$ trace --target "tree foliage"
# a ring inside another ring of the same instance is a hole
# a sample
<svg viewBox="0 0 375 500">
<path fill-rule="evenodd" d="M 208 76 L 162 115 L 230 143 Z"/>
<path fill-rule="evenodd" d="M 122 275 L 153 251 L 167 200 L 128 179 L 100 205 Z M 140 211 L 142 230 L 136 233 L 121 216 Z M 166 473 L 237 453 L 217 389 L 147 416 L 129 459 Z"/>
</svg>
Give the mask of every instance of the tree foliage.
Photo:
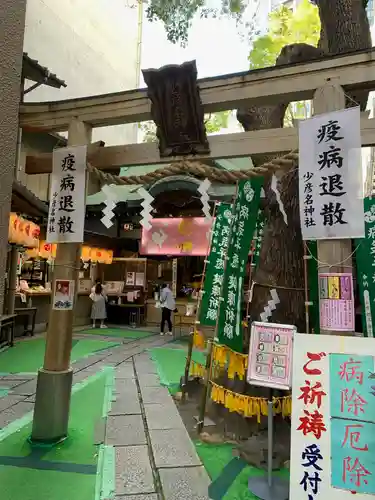
<svg viewBox="0 0 375 500">
<path fill-rule="evenodd" d="M 212 134 L 217 132 L 228 127 L 228 122 L 231 111 L 221 111 L 223 112 L 214 113 L 209 115 L 205 115 L 205 126 L 207 134 Z M 156 127 L 154 121 L 147 121 L 139 123 L 139 128 L 141 131 L 143 138 L 143 142 L 157 142 L 156 131 Z"/>
<path fill-rule="evenodd" d="M 183 47 L 187 44 L 189 30 L 192 24 L 193 19 L 197 13 L 203 18 L 224 16 L 234 18 L 238 23 L 242 22 L 244 13 L 253 0 L 216 0 L 219 6 L 216 8 L 209 6 L 211 0 L 138 0 L 147 3 L 146 14 L 149 21 L 159 21 L 163 22 L 166 32 L 168 40 L 173 43 L 180 43 Z M 256 27 L 246 22 L 246 26 L 252 34 L 257 33 Z M 313 6 L 318 4 L 320 0 L 309 0 L 302 3 L 311 3 Z M 361 0 L 365 9 L 368 4 L 368 0 Z M 316 18 L 314 13 L 313 25 L 315 25 Z M 302 42 L 305 40 L 301 39 L 296 41 Z M 260 0 L 263 2 L 269 1 L 267 0 Z"/>
<path fill-rule="evenodd" d="M 258 69 L 275 65 L 277 59 L 283 47 L 296 43 L 305 43 L 316 47 L 320 37 L 321 26 L 318 9 L 308 0 L 303 0 L 294 11 L 284 6 L 272 12 L 269 16 L 268 32 L 254 41 L 253 47 L 249 55 L 250 69 Z M 308 102 L 298 102 L 290 104 L 287 108 L 284 119 L 284 126 L 293 126 L 293 119 L 303 119 L 309 116 L 311 107 Z"/>
<path fill-rule="evenodd" d="M 303 0 L 294 11 L 284 6 L 273 12 L 269 15 L 269 22 L 267 34 L 255 40 L 249 56 L 250 68 L 255 69 L 267 67 L 275 65 L 278 56 L 284 46 L 295 43 L 306 43 L 317 47 L 321 30 L 319 14 L 317 7 L 308 0 Z"/>
<path fill-rule="evenodd" d="M 205 115 L 205 126 L 207 134 L 212 134 L 218 132 L 223 129 L 228 128 L 228 122 L 231 111 L 223 111 L 221 112 L 213 113 L 209 115 Z"/>
<path fill-rule="evenodd" d="M 245 10 L 250 0 L 220 0 L 221 4 L 219 8 L 213 8 L 208 6 L 208 0 L 149 0 L 146 11 L 147 19 L 152 22 L 158 20 L 163 21 L 168 40 L 173 43 L 179 43 L 184 47 L 187 43 L 189 30 L 192 24 L 193 19 L 198 12 L 202 18 L 224 16 L 228 16 L 240 21 Z"/>
</svg>

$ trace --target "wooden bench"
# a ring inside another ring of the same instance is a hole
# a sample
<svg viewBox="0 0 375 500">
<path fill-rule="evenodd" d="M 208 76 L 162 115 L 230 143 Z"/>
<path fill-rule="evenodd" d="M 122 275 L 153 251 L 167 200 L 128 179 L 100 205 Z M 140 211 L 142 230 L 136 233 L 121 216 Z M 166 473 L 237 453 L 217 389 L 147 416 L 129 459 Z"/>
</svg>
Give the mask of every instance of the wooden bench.
<svg viewBox="0 0 375 500">
<path fill-rule="evenodd" d="M 11 314 L 9 315 L 0 315 L 0 348 L 7 346 L 13 347 L 14 343 L 14 334 L 15 322 L 16 314 Z"/>
</svg>

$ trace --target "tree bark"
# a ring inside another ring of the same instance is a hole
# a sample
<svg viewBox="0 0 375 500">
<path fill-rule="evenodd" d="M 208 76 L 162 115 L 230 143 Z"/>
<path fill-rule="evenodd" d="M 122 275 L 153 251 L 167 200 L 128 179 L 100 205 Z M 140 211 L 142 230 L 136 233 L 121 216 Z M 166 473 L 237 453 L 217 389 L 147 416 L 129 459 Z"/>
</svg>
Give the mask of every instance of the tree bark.
<svg viewBox="0 0 375 500">
<path fill-rule="evenodd" d="M 298 167 L 279 178 L 278 187 L 287 217 L 287 226 L 285 222 L 270 188 L 270 179 L 266 180 L 265 191 L 266 195 L 265 206 L 266 221 L 263 240 L 258 267 L 254 276 L 255 286 L 250 312 L 252 320 L 259 320 L 259 316 L 270 299 L 270 287 L 276 287 L 281 302 L 273 313 L 271 321 L 296 325 L 300 331 L 304 331 L 304 304 L 303 245 L 300 224 L 298 190 Z M 319 57 L 369 48 L 371 47 L 371 35 L 363 0 L 317 0 L 322 27 L 319 48 L 315 48 L 305 44 L 293 44 L 283 48 L 277 61 L 276 65 L 306 61 Z M 246 110 L 238 110 L 237 115 L 238 119 L 246 130 L 282 127 L 286 108 L 289 103 L 285 103 L 270 107 L 253 107 Z M 352 106 L 359 102 L 363 110 L 367 104 L 368 92 L 351 95 L 347 105 Z M 260 162 L 266 161 L 270 158 L 265 157 L 258 160 Z"/>
<path fill-rule="evenodd" d="M 372 46 L 369 24 L 363 0 L 318 0 L 317 2 L 321 23 L 327 42 L 327 47 L 329 55 L 344 53 L 368 48 Z"/>
</svg>

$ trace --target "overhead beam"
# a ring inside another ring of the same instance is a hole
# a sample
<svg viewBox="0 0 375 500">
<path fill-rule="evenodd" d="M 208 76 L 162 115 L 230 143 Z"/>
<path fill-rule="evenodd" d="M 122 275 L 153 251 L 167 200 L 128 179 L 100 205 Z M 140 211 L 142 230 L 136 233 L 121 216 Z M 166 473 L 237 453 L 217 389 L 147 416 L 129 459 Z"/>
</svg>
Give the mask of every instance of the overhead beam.
<svg viewBox="0 0 375 500">
<path fill-rule="evenodd" d="M 298 149 L 298 128 L 291 128 L 269 129 L 232 134 L 209 136 L 209 143 L 211 151 L 211 155 L 200 155 L 184 157 L 184 159 L 200 161 L 240 157 L 254 157 L 258 155 L 283 153 Z M 160 158 L 157 143 L 145 143 L 122 146 L 112 146 L 108 147 L 88 146 L 88 161 L 93 166 L 104 171 L 123 166 L 128 166 L 158 164 L 169 164 L 181 161 L 182 157 L 172 157 L 167 160 Z M 52 153 L 45 154 L 31 155 L 27 156 L 25 170 L 27 174 L 51 173 L 52 169 Z M 363 118 L 361 122 L 362 147 L 375 146 L 375 118 L 371 119 Z"/>
<path fill-rule="evenodd" d="M 214 112 L 253 105 L 262 105 L 311 99 L 315 91 L 329 80 L 333 80 L 341 85 L 345 90 L 362 89 L 371 90 L 375 89 L 375 49 L 329 58 L 325 58 L 314 62 L 274 67 L 218 77 L 198 80 L 204 112 Z M 94 127 L 108 126 L 129 123 L 139 122 L 151 119 L 150 102 L 147 96 L 147 88 L 111 94 L 46 103 L 32 103 L 22 104 L 20 110 L 20 126 L 26 130 L 59 131 L 66 131 L 71 120 L 76 117 Z"/>
</svg>

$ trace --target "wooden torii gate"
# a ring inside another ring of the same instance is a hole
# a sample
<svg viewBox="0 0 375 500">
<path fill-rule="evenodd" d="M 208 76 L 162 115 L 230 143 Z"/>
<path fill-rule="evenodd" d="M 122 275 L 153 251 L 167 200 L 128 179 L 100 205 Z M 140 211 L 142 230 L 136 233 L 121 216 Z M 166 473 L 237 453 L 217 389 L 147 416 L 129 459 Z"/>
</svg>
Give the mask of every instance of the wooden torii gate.
<svg viewBox="0 0 375 500">
<path fill-rule="evenodd" d="M 375 49 L 350 54 L 296 65 L 288 65 L 198 81 L 204 112 L 211 112 L 243 108 L 253 105 L 268 105 L 284 102 L 313 99 L 315 114 L 345 108 L 345 91 L 375 89 Z M 297 160 L 298 132 L 296 128 L 282 128 L 209 137 L 210 154 L 185 157 L 160 158 L 156 143 L 103 147 L 96 144 L 88 147 L 88 157 L 89 171 L 104 176 L 100 172 L 124 165 L 173 164 L 188 171 L 200 160 L 276 154 L 280 157 L 259 170 L 245 175 L 264 175 L 277 169 L 290 168 Z M 25 131 L 68 131 L 68 145 L 81 145 L 91 143 L 91 128 L 113 125 L 138 122 L 150 119 L 150 103 L 145 89 L 50 103 L 21 104 L 20 125 Z M 62 438 L 67 432 L 72 376 L 70 366 L 73 316 L 71 311 L 51 311 L 44 366 L 39 372 L 32 439 L 53 441 Z M 64 244 L 58 246 L 54 279 L 77 280 L 80 244 Z M 349 266 L 351 261 L 350 240 L 321 242 L 318 249 L 321 259 L 329 265 L 340 261 L 343 266 L 332 271 L 339 271 Z M 27 174 L 48 173 L 52 171 L 52 154 L 27 156 L 26 169 Z M 362 146 L 375 146 L 375 120 L 363 116 L 361 123 Z M 236 176 L 232 176 L 222 182 L 236 182 Z M 210 176 L 210 167 L 203 174 Z"/>
</svg>

